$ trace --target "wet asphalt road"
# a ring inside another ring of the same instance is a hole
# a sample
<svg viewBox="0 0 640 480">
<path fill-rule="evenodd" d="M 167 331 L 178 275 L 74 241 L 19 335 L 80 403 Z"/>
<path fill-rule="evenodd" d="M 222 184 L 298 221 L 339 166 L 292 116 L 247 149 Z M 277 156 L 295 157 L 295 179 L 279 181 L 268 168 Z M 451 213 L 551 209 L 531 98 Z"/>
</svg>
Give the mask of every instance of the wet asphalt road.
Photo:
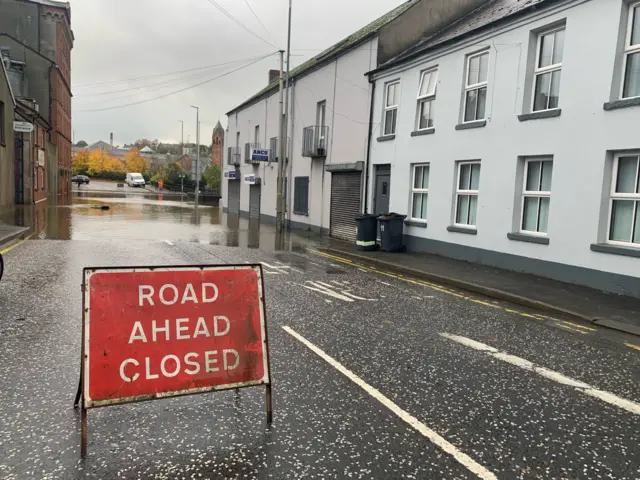
<svg viewBox="0 0 640 480">
<path fill-rule="evenodd" d="M 42 214 L 46 221 L 32 238 L 5 254 L 5 276 L 0 284 L 0 479 L 79 478 L 479 478 L 429 436 L 432 431 L 482 468 L 482 478 L 570 478 L 640 479 L 640 409 L 640 362 L 640 352 L 623 346 L 639 339 L 601 330 L 566 329 L 529 311 L 361 268 L 304 250 L 310 239 L 288 238 L 285 251 L 276 250 L 272 229 L 224 216 L 213 206 L 194 211 L 190 204 L 154 197 L 77 196 L 72 206 L 49 208 Z M 72 406 L 79 370 L 81 324 L 80 285 L 83 266 L 241 263 L 262 262 L 264 267 L 274 396 L 274 424 L 266 429 L 264 389 L 255 388 L 90 410 L 88 457 L 82 462 L 79 455 L 80 421 Z M 357 384 L 308 345 L 333 358 L 363 383 Z M 413 427 L 388 402 L 415 419 Z M 109 212 L 92 209 L 96 204 L 110 204 Z M 283 327 L 306 339 L 307 345 Z"/>
</svg>

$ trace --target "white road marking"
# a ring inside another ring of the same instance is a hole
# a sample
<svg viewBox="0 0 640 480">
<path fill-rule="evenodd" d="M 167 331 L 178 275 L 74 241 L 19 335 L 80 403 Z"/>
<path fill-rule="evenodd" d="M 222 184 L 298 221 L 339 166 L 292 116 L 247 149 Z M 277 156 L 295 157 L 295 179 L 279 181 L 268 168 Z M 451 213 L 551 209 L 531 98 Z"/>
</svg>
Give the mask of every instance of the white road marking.
<svg viewBox="0 0 640 480">
<path fill-rule="evenodd" d="M 495 348 L 468 338 L 456 335 L 445 333 L 440 333 L 441 336 L 484 353 L 498 359 L 523 369 L 537 374 L 543 377 L 561 384 L 572 387 L 585 394 L 599 399 L 605 402 L 635 414 L 640 415 L 640 404 L 617 396 L 609 392 L 597 389 L 586 383 L 573 379 L 553 370 L 538 366 L 531 362 L 522 358 L 502 352 Z"/>
<path fill-rule="evenodd" d="M 353 302 L 354 300 L 346 296 L 340 294 L 334 291 L 318 285 L 314 282 L 308 281 L 307 283 L 311 284 L 312 286 L 301 284 L 304 288 L 324 294 L 332 297 L 338 299 L 348 302 Z"/>
<path fill-rule="evenodd" d="M 285 265 L 281 266 L 271 265 L 265 262 L 259 262 L 264 266 L 263 271 L 265 271 L 265 273 L 272 274 L 288 274 L 290 273 L 285 270 L 287 269 L 291 269 L 291 267 Z"/>
<path fill-rule="evenodd" d="M 380 283 L 387 286 L 391 286 L 391 284 L 383 281 L 378 280 L 376 280 Z"/>
<path fill-rule="evenodd" d="M 168 240 L 164 240 L 164 242 L 171 246 L 174 246 L 174 244 Z"/>
<path fill-rule="evenodd" d="M 496 480 L 497 478 L 493 473 L 454 446 L 441 436 L 404 410 L 384 395 L 313 344 L 307 340 L 288 326 L 282 326 L 284 330 L 361 388 L 376 400 L 389 409 L 393 413 L 420 433 L 443 451 L 449 454 L 457 461 L 471 472 L 483 480 Z"/>
<path fill-rule="evenodd" d="M 377 301 L 377 299 L 372 299 L 360 297 L 353 294 L 346 290 L 341 292 L 343 294 L 357 300 L 370 301 Z"/>
<path fill-rule="evenodd" d="M 329 288 L 333 288 L 333 286 L 325 283 L 324 282 L 316 281 L 316 283 L 322 286 L 331 289 Z"/>
</svg>

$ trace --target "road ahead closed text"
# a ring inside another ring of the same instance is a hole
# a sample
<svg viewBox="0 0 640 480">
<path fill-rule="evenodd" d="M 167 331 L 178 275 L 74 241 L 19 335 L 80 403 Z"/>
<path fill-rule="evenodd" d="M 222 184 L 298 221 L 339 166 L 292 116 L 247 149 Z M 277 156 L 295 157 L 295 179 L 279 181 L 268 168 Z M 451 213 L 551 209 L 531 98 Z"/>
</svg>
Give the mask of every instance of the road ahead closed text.
<svg viewBox="0 0 640 480">
<path fill-rule="evenodd" d="M 264 343 L 264 330 L 259 269 L 248 266 L 198 269 L 193 268 L 148 270 L 98 270 L 88 274 L 87 311 L 88 391 L 85 396 L 91 406 L 103 404 L 263 383 L 268 381 Z"/>
</svg>

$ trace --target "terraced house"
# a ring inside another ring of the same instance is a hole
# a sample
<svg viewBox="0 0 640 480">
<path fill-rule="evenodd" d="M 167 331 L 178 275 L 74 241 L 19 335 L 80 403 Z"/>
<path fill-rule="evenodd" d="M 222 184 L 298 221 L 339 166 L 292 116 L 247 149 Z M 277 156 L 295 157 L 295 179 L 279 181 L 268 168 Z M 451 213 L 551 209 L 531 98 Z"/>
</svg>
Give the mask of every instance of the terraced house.
<svg viewBox="0 0 640 480">
<path fill-rule="evenodd" d="M 619 0 L 496 0 L 486 3 L 448 27 L 421 41 L 369 72 L 375 87 L 373 120 L 377 134 L 372 137 L 368 205 L 375 213 L 388 210 L 406 214 L 405 237 L 409 248 L 530 273 L 640 297 L 640 60 L 640 2 Z"/>
<path fill-rule="evenodd" d="M 432 34 L 486 2 L 486 0 L 410 0 L 292 70 L 288 89 L 289 99 L 286 175 L 287 219 L 291 226 L 326 232 L 338 238 L 353 239 L 356 233 L 354 217 L 361 211 L 366 193 L 366 166 L 369 149 L 370 116 L 373 88 L 365 74 L 425 37 Z M 268 86 L 229 112 L 228 117 L 222 199 L 224 209 L 232 213 L 275 222 L 278 150 L 279 92 L 278 75 L 269 75 Z M 251 161 L 252 148 L 270 149 L 269 161 Z"/>
</svg>

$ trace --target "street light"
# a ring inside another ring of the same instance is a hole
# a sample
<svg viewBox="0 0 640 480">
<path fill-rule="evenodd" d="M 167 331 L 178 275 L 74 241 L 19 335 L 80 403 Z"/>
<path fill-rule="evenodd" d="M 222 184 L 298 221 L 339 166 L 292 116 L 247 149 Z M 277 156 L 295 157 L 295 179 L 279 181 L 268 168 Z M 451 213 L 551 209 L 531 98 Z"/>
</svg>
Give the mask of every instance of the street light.
<svg viewBox="0 0 640 480">
<path fill-rule="evenodd" d="M 184 155 L 184 121 L 180 120 L 177 121 L 181 123 L 181 148 L 180 155 Z"/>
<path fill-rule="evenodd" d="M 200 138 L 199 111 L 199 107 L 191 105 L 190 107 L 196 109 L 197 114 L 196 121 L 196 164 L 195 173 L 196 179 L 195 202 L 195 206 L 198 206 L 199 189 L 200 171 L 199 159 L 200 153 Z"/>
</svg>

